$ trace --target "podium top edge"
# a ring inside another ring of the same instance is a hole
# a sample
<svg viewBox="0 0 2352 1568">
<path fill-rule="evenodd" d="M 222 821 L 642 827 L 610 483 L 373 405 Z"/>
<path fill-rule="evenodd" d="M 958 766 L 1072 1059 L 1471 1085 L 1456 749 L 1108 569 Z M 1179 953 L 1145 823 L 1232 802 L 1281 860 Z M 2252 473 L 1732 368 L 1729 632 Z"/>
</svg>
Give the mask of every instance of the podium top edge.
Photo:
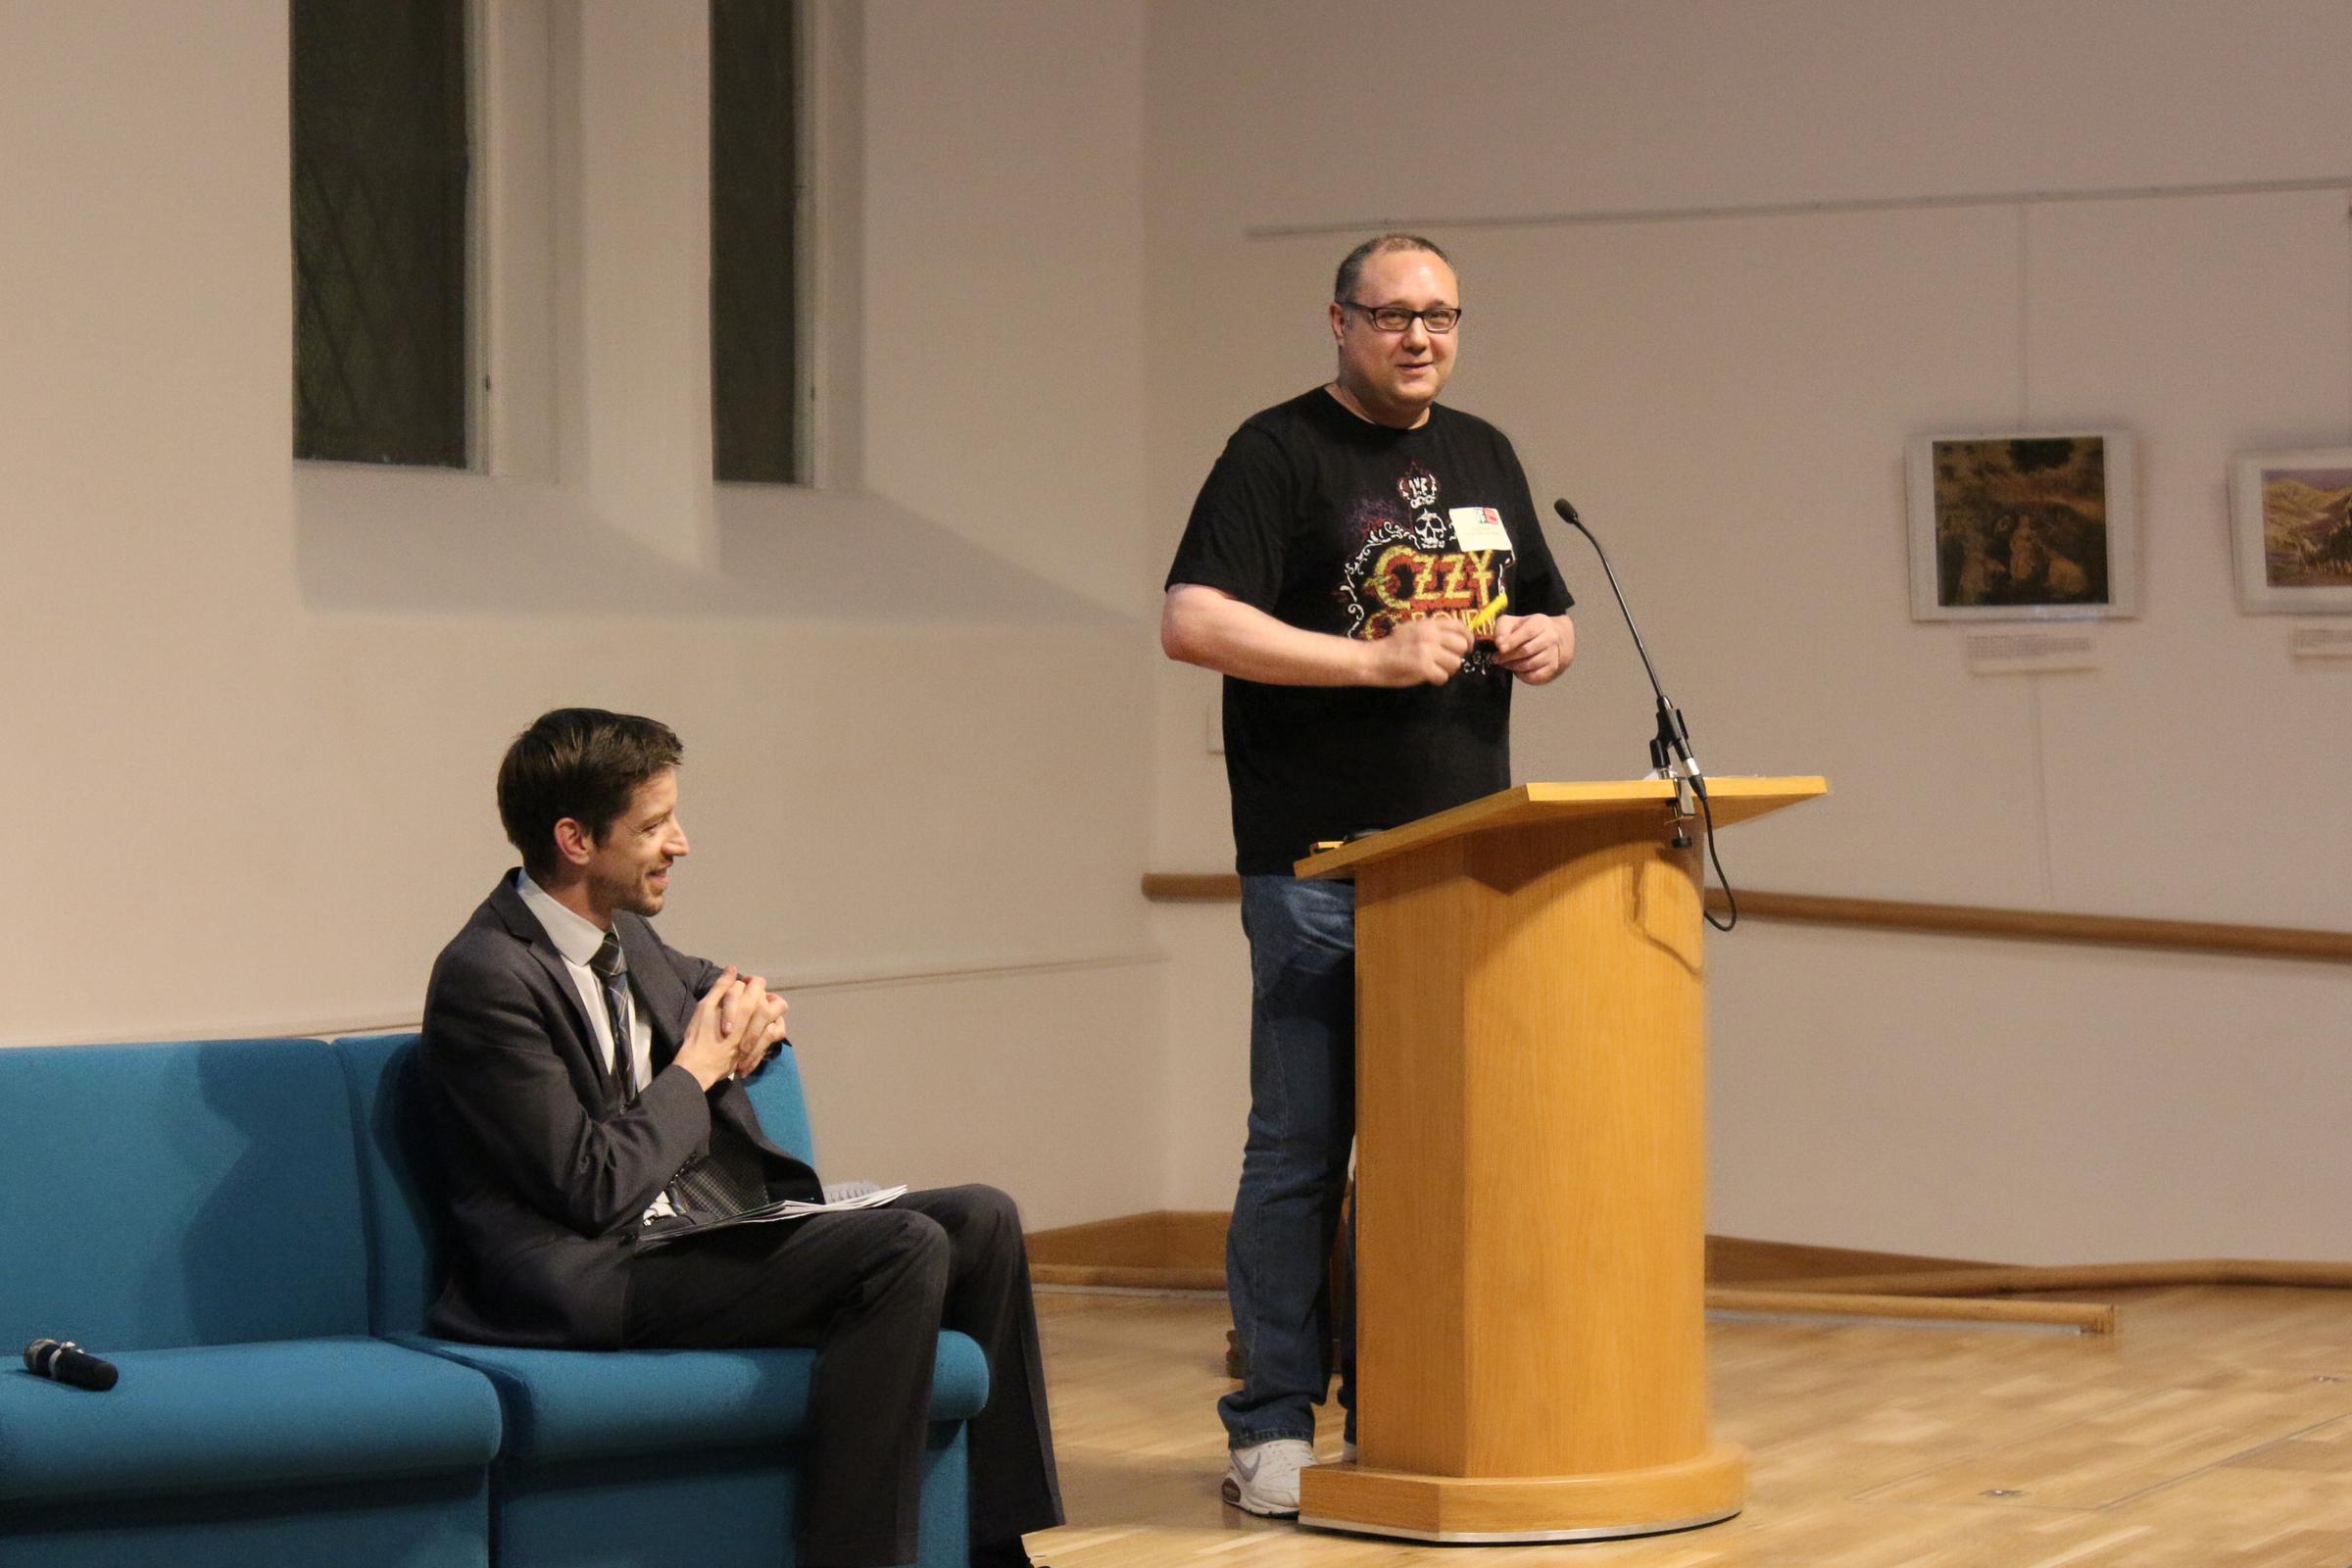
<svg viewBox="0 0 2352 1568">
<path fill-rule="evenodd" d="M 1619 816 L 1639 817 L 1674 800 L 1674 784 L 1667 779 L 1649 778 L 1618 781 L 1544 782 L 1523 784 L 1296 861 L 1293 872 L 1303 880 L 1347 875 L 1365 863 L 1482 831 Z M 1718 826 L 1732 825 L 1830 793 L 1824 776 L 1740 777 L 1708 777 L 1708 795 Z"/>
</svg>

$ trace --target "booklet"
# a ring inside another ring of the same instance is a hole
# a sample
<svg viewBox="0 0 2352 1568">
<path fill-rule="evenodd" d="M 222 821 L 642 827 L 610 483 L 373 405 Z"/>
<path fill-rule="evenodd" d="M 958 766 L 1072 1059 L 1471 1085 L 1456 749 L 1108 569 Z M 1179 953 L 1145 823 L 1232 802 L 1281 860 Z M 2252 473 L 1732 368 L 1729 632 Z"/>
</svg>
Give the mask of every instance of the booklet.
<svg viewBox="0 0 2352 1568">
<path fill-rule="evenodd" d="M 700 1219 L 681 1214 L 649 1214 L 644 1220 L 637 1245 L 642 1248 L 660 1246 L 686 1236 L 704 1234 L 743 1224 L 789 1220 L 826 1212 L 840 1212 L 885 1205 L 909 1190 L 903 1184 L 883 1189 L 870 1182 L 832 1184 L 823 1188 L 824 1201 L 783 1200 L 724 1217 Z"/>
</svg>

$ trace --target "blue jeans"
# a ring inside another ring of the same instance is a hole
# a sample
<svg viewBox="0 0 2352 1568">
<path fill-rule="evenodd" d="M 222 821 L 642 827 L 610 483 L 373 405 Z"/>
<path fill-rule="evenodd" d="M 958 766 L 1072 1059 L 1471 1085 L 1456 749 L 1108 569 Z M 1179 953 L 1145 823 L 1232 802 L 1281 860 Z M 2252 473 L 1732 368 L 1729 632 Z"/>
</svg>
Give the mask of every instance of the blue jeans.
<svg viewBox="0 0 2352 1568">
<path fill-rule="evenodd" d="M 1286 1437 L 1313 1441 L 1312 1406 L 1325 1398 L 1331 1377 L 1333 1329 L 1328 1267 L 1343 1200 L 1354 1124 L 1354 890 L 1352 883 L 1245 875 L 1241 909 L 1252 966 L 1251 1104 L 1242 1175 L 1227 1241 L 1228 1292 L 1245 1373 L 1243 1387 L 1220 1399 L 1219 1411 L 1234 1448 Z M 1340 1395 L 1352 1437 L 1352 1324 L 1345 1324 Z"/>
</svg>

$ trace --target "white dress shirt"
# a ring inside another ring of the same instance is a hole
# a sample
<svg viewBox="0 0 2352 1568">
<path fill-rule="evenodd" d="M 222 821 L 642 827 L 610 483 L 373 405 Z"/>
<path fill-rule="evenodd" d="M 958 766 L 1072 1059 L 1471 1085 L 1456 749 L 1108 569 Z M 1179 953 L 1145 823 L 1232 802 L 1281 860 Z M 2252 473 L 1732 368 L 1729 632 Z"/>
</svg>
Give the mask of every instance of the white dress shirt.
<svg viewBox="0 0 2352 1568">
<path fill-rule="evenodd" d="M 516 869 L 514 888 L 557 949 L 569 973 L 598 1043 L 608 1074 L 613 1069 L 612 1037 L 602 982 L 587 962 L 602 945 L 606 933 L 541 889 L 523 869 Z M 650 1024 L 636 1004 L 633 983 L 624 989 L 634 1079 L 641 1091 L 652 1081 Z M 647 1217 L 672 1212 L 672 1200 L 665 1190 L 646 1210 Z"/>
<path fill-rule="evenodd" d="M 609 1072 L 613 1069 L 613 1045 L 603 984 L 588 963 L 603 943 L 606 933 L 540 888 L 524 870 L 516 870 L 514 888 L 556 947 L 569 972 Z M 634 1081 L 641 1090 L 651 1082 L 651 1027 L 635 1001 L 633 983 L 627 989 L 626 1008 Z"/>
</svg>

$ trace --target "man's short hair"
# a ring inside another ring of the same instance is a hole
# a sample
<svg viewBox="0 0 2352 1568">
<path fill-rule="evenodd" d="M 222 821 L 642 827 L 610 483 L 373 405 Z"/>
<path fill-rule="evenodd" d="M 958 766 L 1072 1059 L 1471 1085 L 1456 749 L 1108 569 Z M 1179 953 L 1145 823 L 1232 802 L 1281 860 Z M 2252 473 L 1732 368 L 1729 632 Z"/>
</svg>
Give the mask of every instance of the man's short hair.
<svg viewBox="0 0 2352 1568">
<path fill-rule="evenodd" d="M 1435 242 L 1421 236 L 1399 232 L 1390 232 L 1367 239 L 1349 252 L 1340 265 L 1336 274 L 1333 297 L 1335 302 L 1351 302 L 1365 264 L 1372 256 L 1394 251 L 1417 251 L 1429 253 L 1450 266 L 1449 258 Z"/>
<path fill-rule="evenodd" d="M 510 744 L 497 774 L 497 799 L 502 825 L 535 880 L 552 874 L 561 862 L 552 834 L 560 819 L 574 818 L 599 841 L 627 808 L 640 785 L 680 763 L 684 748 L 675 733 L 658 720 L 595 709 L 559 709 L 543 714 Z"/>
</svg>

